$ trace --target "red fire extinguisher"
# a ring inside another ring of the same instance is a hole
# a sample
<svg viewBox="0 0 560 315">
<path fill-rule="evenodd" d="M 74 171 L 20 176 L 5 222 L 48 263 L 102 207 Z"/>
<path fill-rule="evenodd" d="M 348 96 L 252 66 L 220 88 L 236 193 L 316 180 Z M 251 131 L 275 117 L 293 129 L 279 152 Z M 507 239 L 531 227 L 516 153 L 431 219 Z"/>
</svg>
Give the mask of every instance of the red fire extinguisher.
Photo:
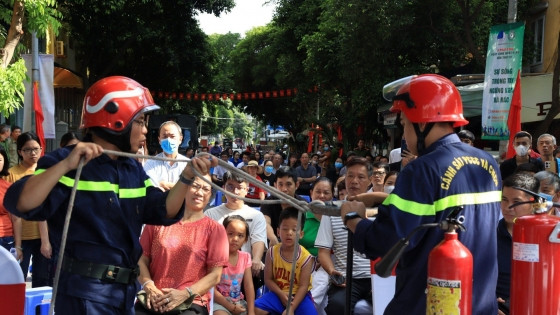
<svg viewBox="0 0 560 315">
<path fill-rule="evenodd" d="M 430 252 L 428 262 L 427 297 L 427 301 L 426 314 L 471 314 L 472 303 L 473 261 L 472 253 L 458 240 L 458 235 L 453 227 L 444 234 L 444 240 L 439 244 Z"/>
<path fill-rule="evenodd" d="M 560 252 L 560 218 L 546 214 L 553 206 L 560 206 L 544 199 L 540 196 L 525 190 L 537 199 L 533 205 L 534 209 L 534 214 L 517 218 L 514 222 L 513 229 L 513 241 L 511 279 L 510 314 L 514 315 L 537 314 L 560 314 L 560 268 Z"/>
<path fill-rule="evenodd" d="M 444 221 L 440 223 L 425 224 L 416 228 L 392 247 L 390 251 L 374 266 L 376 273 L 382 277 L 388 277 L 404 251 L 414 233 L 425 228 L 438 227 L 446 231 L 443 241 L 436 246 L 429 254 L 428 267 L 427 298 L 426 314 L 459 314 L 470 315 L 472 310 L 473 257 L 470 252 L 458 239 L 457 229 L 466 230 L 463 224 L 464 216 L 457 216 L 463 207 L 456 207 Z"/>
</svg>

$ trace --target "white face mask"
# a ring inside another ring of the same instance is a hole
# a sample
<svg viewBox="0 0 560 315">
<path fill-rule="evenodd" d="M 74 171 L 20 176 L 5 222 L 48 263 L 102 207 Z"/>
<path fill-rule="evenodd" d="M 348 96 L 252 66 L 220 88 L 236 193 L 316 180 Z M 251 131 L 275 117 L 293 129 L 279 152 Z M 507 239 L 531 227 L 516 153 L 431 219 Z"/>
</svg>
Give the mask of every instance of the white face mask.
<svg viewBox="0 0 560 315">
<path fill-rule="evenodd" d="M 388 194 L 389 194 L 394 190 L 395 186 L 384 186 L 384 192 Z"/>
<path fill-rule="evenodd" d="M 529 147 L 527 146 L 520 145 L 516 147 L 515 148 L 516 154 L 521 157 L 523 157 L 527 155 L 528 153 Z"/>
</svg>

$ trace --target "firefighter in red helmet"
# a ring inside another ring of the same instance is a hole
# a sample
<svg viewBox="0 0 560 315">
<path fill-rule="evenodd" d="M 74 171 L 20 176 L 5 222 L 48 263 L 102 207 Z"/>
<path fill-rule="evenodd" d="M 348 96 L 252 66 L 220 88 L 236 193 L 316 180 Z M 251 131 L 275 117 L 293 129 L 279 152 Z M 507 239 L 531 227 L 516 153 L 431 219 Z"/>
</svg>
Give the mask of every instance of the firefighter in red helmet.
<svg viewBox="0 0 560 315">
<path fill-rule="evenodd" d="M 412 124 L 417 140 L 416 152 L 410 151 L 418 156 L 426 147 L 425 140 L 431 129 L 438 122 L 451 122 L 453 127 L 460 127 L 469 123 L 463 116 L 463 111 L 461 98 L 458 91 L 451 81 L 438 75 L 427 74 L 425 75 L 408 77 L 398 89 L 397 93 L 389 100 L 393 101 L 393 105 L 390 109 L 391 112 L 401 113 L 401 119 L 403 114 Z M 389 97 L 391 93 L 386 91 L 383 96 Z M 389 87 L 384 88 L 390 91 Z M 415 147 L 408 147 L 413 150 Z M 424 128 L 419 127 L 423 124 Z"/>
<path fill-rule="evenodd" d="M 501 179 L 498 166 L 493 157 L 483 151 L 461 142 L 453 129 L 468 123 L 463 114 L 461 98 L 455 86 L 446 78 L 433 74 L 424 74 L 401 79 L 384 86 L 384 97 L 393 103 L 391 111 L 400 113 L 400 122 L 404 128 L 404 136 L 409 150 L 419 157 L 403 168 L 391 194 L 376 193 L 372 195 L 360 196 L 342 206 L 341 214 L 346 226 L 354 233 L 354 246 L 357 251 L 364 253 L 371 259 L 384 256 L 392 246 L 421 224 L 442 222 L 456 206 L 463 206 L 462 214 L 465 218 L 466 231 L 459 234 L 459 239 L 471 252 L 474 256 L 472 314 L 497 314 L 495 293 L 497 274 L 496 241 L 496 224 L 499 218 L 501 195 Z M 395 295 L 384 314 L 430 314 L 426 307 L 427 265 L 429 252 L 444 238 L 441 229 L 428 229 L 413 235 L 397 266 Z M 441 306 L 441 313 L 457 313 L 453 307 L 460 298 L 460 290 L 444 285 L 437 291 L 442 293 L 438 300 L 450 302 Z M 365 220 L 365 206 L 363 202 L 369 203 L 373 200 L 382 203 L 378 208 L 378 214 L 375 221 Z"/>
<path fill-rule="evenodd" d="M 133 158 L 104 154 L 104 150 L 133 153 L 146 143 L 148 113 L 159 108 L 154 102 L 148 89 L 130 78 L 119 76 L 103 78 L 91 86 L 84 98 L 81 127 L 85 134 L 83 141 L 75 145 L 59 149 L 46 155 L 39 160 L 36 173 L 13 184 L 6 194 L 4 205 L 10 212 L 29 220 L 47 220 L 54 253 L 64 256 L 55 303 L 55 312 L 62 314 L 134 314 L 133 304 L 136 293 L 140 290 L 137 280 L 138 270 L 137 263 L 142 253 L 139 241 L 142 224 L 167 225 L 175 223 L 183 216 L 185 197 L 194 177 L 193 169 L 205 175 L 218 162 L 207 157 L 194 158 L 182 172 L 180 183 L 166 193 L 154 187 L 140 164 Z M 85 160 L 78 185 L 64 253 L 59 252 L 67 208 L 77 169 L 81 158 Z"/>
<path fill-rule="evenodd" d="M 159 106 L 155 104 L 149 90 L 130 78 L 118 76 L 113 76 L 102 79 L 93 84 L 88 90 L 84 99 L 82 113 L 82 120 L 80 128 L 85 130 L 87 134 L 101 138 L 118 147 L 120 151 L 134 153 L 138 151 L 138 146 L 143 145 L 145 141 L 145 137 L 139 137 L 140 143 L 131 143 L 131 133 L 133 130 L 133 122 L 143 121 L 147 123 L 147 119 L 140 119 L 150 112 L 159 109 Z"/>
</svg>

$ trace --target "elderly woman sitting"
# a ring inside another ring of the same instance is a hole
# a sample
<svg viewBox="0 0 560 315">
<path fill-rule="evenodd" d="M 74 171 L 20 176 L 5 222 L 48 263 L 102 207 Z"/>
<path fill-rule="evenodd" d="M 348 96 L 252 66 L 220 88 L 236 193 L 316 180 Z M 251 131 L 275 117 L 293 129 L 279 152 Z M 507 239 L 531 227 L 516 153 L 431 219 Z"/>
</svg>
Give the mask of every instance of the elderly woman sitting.
<svg viewBox="0 0 560 315">
<path fill-rule="evenodd" d="M 229 245 L 224 226 L 203 215 L 203 210 L 207 204 L 211 195 L 211 186 L 200 178 L 196 178 L 191 184 L 185 198 L 185 210 L 184 217 L 178 222 L 170 226 L 146 226 L 140 240 L 143 250 L 143 254 L 139 261 L 140 273 L 139 280 L 143 287 L 142 296 L 144 303 L 137 303 L 135 307 L 136 314 L 168 313 L 173 314 L 208 315 L 210 298 L 209 290 L 219 283 L 223 267 L 227 265 L 229 257 Z M 185 301 L 189 302 L 194 298 L 192 305 L 188 305 Z M 210 180 L 210 176 L 205 177 Z"/>
</svg>

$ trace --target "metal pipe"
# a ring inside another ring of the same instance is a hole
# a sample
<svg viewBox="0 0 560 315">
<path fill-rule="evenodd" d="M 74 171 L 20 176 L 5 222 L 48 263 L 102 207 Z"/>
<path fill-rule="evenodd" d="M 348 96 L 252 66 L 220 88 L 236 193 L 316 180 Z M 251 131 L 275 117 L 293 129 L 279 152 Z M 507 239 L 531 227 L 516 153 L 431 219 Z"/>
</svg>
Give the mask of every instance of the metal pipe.
<svg viewBox="0 0 560 315">
<path fill-rule="evenodd" d="M 39 71 L 39 48 L 38 39 L 36 31 L 32 31 L 32 83 L 31 87 L 34 88 L 35 82 L 39 83 L 40 74 Z M 35 116 L 35 112 L 33 106 L 34 106 L 32 101 L 31 105 L 32 107 L 30 111 L 31 115 L 31 130 L 36 132 Z"/>
</svg>

